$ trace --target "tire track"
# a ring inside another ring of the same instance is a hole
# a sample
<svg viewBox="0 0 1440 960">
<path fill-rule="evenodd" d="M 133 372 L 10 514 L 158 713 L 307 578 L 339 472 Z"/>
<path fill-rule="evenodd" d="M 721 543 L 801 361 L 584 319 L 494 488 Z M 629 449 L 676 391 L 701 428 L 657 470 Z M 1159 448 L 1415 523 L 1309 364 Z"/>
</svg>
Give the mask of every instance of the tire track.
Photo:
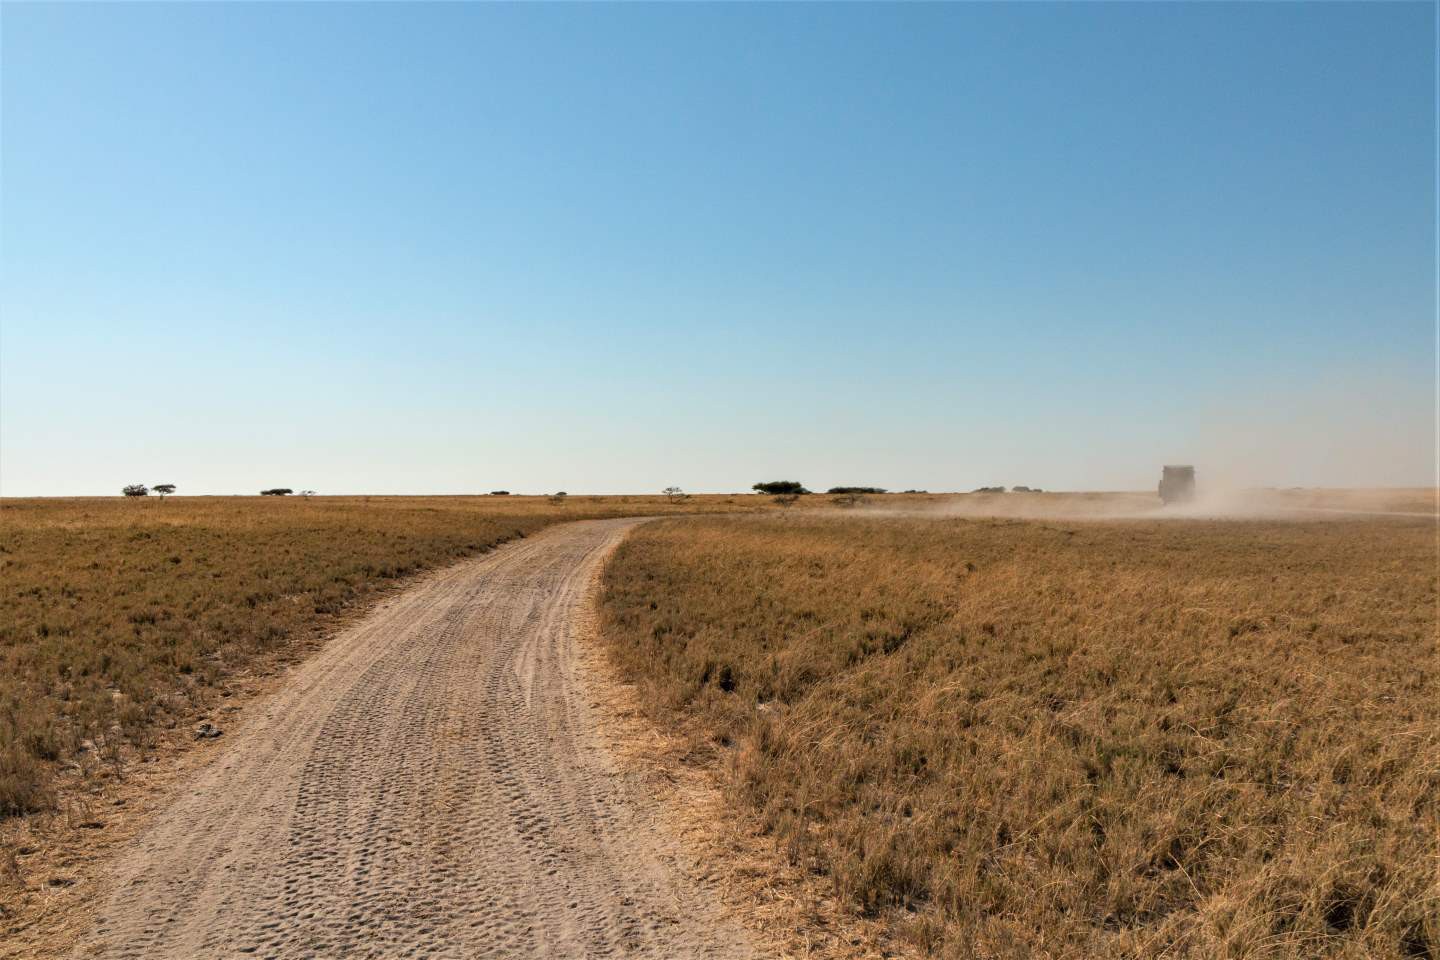
<svg viewBox="0 0 1440 960">
<path fill-rule="evenodd" d="M 636 519 L 571 523 L 455 567 L 389 602 L 301 667 L 120 862 L 94 929 L 76 955 L 113 958 L 290 957 L 752 957 L 744 933 L 721 920 L 710 893 L 685 879 L 653 824 L 651 801 L 615 773 L 576 673 L 575 622 L 596 568 Z"/>
</svg>

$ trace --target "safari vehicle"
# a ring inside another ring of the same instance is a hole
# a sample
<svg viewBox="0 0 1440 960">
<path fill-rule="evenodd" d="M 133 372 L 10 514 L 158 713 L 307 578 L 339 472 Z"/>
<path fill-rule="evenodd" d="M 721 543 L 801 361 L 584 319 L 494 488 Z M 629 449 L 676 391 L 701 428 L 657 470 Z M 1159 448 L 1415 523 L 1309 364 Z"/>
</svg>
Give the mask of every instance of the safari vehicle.
<svg viewBox="0 0 1440 960">
<path fill-rule="evenodd" d="M 1158 491 L 1161 500 L 1165 504 L 1190 502 L 1194 498 L 1195 486 L 1194 466 L 1186 465 L 1165 465 L 1163 469 Z"/>
</svg>

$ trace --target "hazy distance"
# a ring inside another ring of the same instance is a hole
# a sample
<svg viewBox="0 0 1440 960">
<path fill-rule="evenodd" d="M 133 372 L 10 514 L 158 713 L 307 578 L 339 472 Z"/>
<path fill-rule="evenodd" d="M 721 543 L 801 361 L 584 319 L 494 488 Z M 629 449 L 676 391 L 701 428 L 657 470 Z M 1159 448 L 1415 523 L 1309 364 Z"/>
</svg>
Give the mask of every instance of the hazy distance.
<svg viewBox="0 0 1440 960">
<path fill-rule="evenodd" d="M 0 495 L 115 494 L 124 483 L 176 482 L 182 493 L 249 493 L 278 484 L 330 493 L 623 492 L 744 490 L 762 478 L 939 490 L 1022 484 L 1054 489 L 1151 489 L 1164 462 L 1195 463 L 1203 486 L 1418 486 L 1436 481 L 1434 10 L 1429 5 L 1040 5 L 920 6 L 6 6 L 0 187 Z"/>
</svg>

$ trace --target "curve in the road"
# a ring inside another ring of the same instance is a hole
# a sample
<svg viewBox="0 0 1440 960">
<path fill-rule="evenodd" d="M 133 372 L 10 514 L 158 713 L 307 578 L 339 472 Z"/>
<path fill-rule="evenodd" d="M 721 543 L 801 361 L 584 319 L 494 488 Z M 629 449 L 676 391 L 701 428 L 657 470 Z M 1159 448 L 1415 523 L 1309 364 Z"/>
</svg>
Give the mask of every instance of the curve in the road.
<svg viewBox="0 0 1440 960">
<path fill-rule="evenodd" d="M 736 957 L 752 955 L 744 933 L 720 918 L 710 892 L 687 881 L 653 822 L 648 799 L 615 771 L 576 672 L 575 626 L 598 566 L 635 520 L 569 523 L 450 569 L 385 604 L 299 668 L 235 736 L 123 858 L 82 955 L 122 958 L 273 957 Z"/>
</svg>

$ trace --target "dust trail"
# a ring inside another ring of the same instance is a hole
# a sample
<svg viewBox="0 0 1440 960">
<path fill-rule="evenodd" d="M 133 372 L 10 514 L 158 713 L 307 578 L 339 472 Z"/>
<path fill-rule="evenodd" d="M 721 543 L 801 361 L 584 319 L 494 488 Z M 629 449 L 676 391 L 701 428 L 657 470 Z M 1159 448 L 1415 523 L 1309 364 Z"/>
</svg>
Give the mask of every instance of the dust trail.
<svg viewBox="0 0 1440 960">
<path fill-rule="evenodd" d="M 1155 492 L 1021 493 L 989 493 L 955 494 L 919 503 L 887 503 L 879 497 L 854 509 L 856 516 L 959 517 L 1031 519 L 1038 520 L 1171 520 L 1198 519 L 1221 520 L 1301 520 L 1359 518 L 1427 518 L 1439 520 L 1436 491 L 1422 488 L 1350 490 L 1247 488 L 1200 487 L 1192 502 L 1164 505 Z"/>
</svg>

